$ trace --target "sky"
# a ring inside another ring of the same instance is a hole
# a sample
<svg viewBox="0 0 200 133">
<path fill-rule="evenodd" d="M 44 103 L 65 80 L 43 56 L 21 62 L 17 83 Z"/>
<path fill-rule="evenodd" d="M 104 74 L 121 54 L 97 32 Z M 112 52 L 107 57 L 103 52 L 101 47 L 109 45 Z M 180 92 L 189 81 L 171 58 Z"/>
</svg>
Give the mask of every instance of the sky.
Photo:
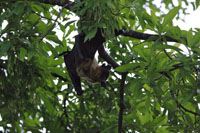
<svg viewBox="0 0 200 133">
<path fill-rule="evenodd" d="M 199 20 L 200 16 L 199 18 L 200 14 L 200 8 L 199 8 L 194 11 L 192 6 L 191 4 L 187 5 L 184 4 L 184 2 L 182 2 L 182 6 L 185 8 L 186 6 L 187 10 L 187 13 L 189 13 L 189 15 L 181 15 L 182 19 L 186 21 L 184 23 L 182 20 L 176 21 L 174 18 L 174 22 L 173 20 L 175 26 L 177 25 L 183 30 L 189 30 L 191 28 L 200 28 L 200 18 Z M 154 0 L 153 3 L 158 6 L 160 6 L 161 10 L 162 11 L 167 13 L 169 11 L 166 11 L 165 6 L 164 4 L 161 4 L 161 0 Z M 178 6 L 178 0 L 172 0 L 173 4 L 176 6 Z M 196 0 L 187 0 L 188 4 L 189 2 L 193 2 Z"/>
<path fill-rule="evenodd" d="M 190 15 L 186 15 L 184 18 L 185 22 L 181 21 L 177 21 L 173 22 L 176 24 L 174 25 L 179 25 L 180 28 L 184 30 L 189 30 L 191 28 L 200 28 L 200 8 L 198 8 L 198 9 L 194 11 L 189 11 L 192 13 Z"/>
</svg>

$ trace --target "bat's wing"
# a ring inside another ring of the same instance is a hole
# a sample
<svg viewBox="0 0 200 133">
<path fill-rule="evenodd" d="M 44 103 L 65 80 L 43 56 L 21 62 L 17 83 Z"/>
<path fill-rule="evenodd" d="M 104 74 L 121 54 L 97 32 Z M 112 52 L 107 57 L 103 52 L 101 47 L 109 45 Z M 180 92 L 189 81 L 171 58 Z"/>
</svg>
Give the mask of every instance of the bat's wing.
<svg viewBox="0 0 200 133">
<path fill-rule="evenodd" d="M 64 60 L 67 70 L 72 81 L 73 86 L 74 86 L 77 93 L 77 95 L 82 95 L 83 91 L 81 87 L 81 83 L 80 78 L 77 73 L 76 71 L 75 60 L 75 52 L 73 49 L 71 52 L 66 55 L 64 55 Z"/>
<path fill-rule="evenodd" d="M 65 55 L 64 54 L 64 59 L 66 67 L 68 71 L 68 72 L 73 84 L 78 95 L 82 95 L 83 91 L 81 87 L 80 77 L 78 75 L 76 71 L 77 66 L 80 65 L 81 62 L 85 61 L 85 59 L 89 58 L 93 59 L 96 52 L 103 43 L 105 40 L 102 35 L 101 32 L 101 30 L 99 29 L 96 34 L 96 36 L 92 39 L 85 42 L 84 41 L 85 35 L 79 34 L 75 37 L 75 44 L 72 50 L 72 51 Z"/>
</svg>

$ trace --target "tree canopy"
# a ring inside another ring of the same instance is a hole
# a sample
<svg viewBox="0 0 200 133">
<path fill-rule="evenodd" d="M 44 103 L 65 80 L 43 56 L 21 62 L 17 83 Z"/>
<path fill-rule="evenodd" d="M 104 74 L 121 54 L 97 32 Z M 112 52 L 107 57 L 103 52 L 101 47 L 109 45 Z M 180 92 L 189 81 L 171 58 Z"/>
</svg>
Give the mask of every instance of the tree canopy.
<svg viewBox="0 0 200 133">
<path fill-rule="evenodd" d="M 77 0 L 73 1 L 65 0 L 0 0 L 0 129 L 4 132 L 21 132 L 25 131 L 38 132 L 79 132 L 83 133 L 92 132 L 101 132 L 105 133 L 114 132 L 179 132 L 196 132 L 200 131 L 200 36 L 199 27 L 194 29 L 186 30 L 181 29 L 178 25 L 174 25 L 174 20 L 181 20 L 188 12 L 188 7 L 192 6 L 194 11 L 199 7 L 200 1 L 189 2 L 186 0 L 175 2 L 171 0 L 161 0 L 160 4 L 157 4 L 152 0 Z M 74 44 L 74 36 L 78 33 L 86 33 L 85 41 L 91 40 L 96 34 L 99 27 L 105 39 L 104 45 L 105 49 L 99 50 L 98 60 L 100 64 L 106 62 L 112 65 L 111 73 L 106 88 L 102 87 L 98 84 L 90 84 L 83 80 L 82 81 L 84 92 L 82 96 L 77 96 L 65 66 L 63 57 L 58 55 L 68 50 L 71 50 Z"/>
</svg>

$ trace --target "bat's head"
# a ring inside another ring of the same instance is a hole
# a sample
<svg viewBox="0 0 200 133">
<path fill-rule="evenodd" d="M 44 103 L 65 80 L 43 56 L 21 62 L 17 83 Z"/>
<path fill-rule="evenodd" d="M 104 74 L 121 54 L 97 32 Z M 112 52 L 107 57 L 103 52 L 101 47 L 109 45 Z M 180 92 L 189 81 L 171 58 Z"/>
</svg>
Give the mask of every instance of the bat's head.
<svg viewBox="0 0 200 133">
<path fill-rule="evenodd" d="M 106 87 L 106 81 L 109 76 L 111 67 L 111 65 L 107 65 L 103 64 L 101 66 L 101 85 L 104 87 Z"/>
<path fill-rule="evenodd" d="M 110 71 L 111 67 L 111 65 L 109 64 L 107 65 L 106 66 L 104 62 L 101 66 L 101 67 L 106 69 Z"/>
</svg>

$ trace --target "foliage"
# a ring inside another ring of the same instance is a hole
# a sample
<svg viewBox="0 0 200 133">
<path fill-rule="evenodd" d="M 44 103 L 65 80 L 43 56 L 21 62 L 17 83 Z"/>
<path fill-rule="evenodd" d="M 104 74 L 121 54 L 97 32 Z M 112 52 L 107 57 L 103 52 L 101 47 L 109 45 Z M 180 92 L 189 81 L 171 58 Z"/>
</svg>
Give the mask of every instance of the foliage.
<svg viewBox="0 0 200 133">
<path fill-rule="evenodd" d="M 199 29 L 181 30 L 180 27 L 173 25 L 173 19 L 181 19 L 179 13 L 182 12 L 186 14 L 188 5 L 192 4 L 195 10 L 199 5 L 199 0 L 194 3 L 185 1 L 179 1 L 178 6 L 174 4 L 172 0 L 164 0 L 162 2 L 168 12 L 162 12 L 160 8 L 155 5 L 154 1 L 134 0 L 114 0 L 110 1 L 104 0 L 85 0 L 83 3 L 77 0 L 74 8 L 70 11 L 54 5 L 45 4 L 37 1 L 23 1 L 11 2 L 3 0 L 0 3 L 0 115 L 0 126 L 4 131 L 17 132 L 27 131 L 38 132 L 46 131 L 55 132 L 117 132 L 118 126 L 118 115 L 120 108 L 118 104 L 119 100 L 120 76 L 121 72 L 129 72 L 126 80 L 124 96 L 123 128 L 123 132 L 196 132 L 200 130 L 200 57 L 200 36 Z M 107 40 L 105 44 L 114 60 L 122 65 L 112 71 L 107 88 L 103 88 L 98 85 L 92 85 L 83 81 L 84 91 L 84 95 L 80 97 L 77 96 L 73 88 L 71 81 L 64 65 L 63 58 L 57 56 L 71 47 L 74 43 L 74 31 L 83 31 L 89 34 L 84 40 L 92 39 L 95 35 L 97 27 L 105 29 L 104 35 Z M 114 30 L 124 28 L 142 32 L 149 30 L 153 31 L 161 37 L 155 41 L 150 41 L 153 39 L 142 40 L 135 38 L 122 36 L 114 37 Z M 169 43 L 160 35 L 165 35 L 173 38 L 179 41 L 179 43 Z M 72 11 L 80 17 L 80 21 L 74 19 Z"/>
</svg>

